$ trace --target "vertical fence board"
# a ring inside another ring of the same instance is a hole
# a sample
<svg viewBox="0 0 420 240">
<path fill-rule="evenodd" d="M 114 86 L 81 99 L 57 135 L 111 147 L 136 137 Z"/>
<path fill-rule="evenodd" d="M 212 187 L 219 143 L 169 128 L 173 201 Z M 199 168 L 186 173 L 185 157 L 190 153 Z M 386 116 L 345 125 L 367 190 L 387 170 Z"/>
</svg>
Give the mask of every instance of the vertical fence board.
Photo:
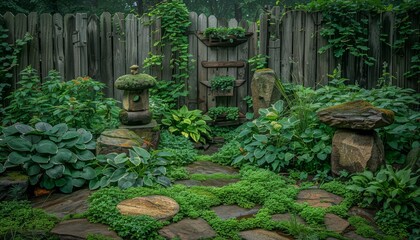
<svg viewBox="0 0 420 240">
<path fill-rule="evenodd" d="M 227 55 L 228 61 L 238 61 L 238 47 L 227 48 Z M 234 87 L 234 96 L 232 97 L 228 97 L 228 106 L 234 107 L 237 106 L 238 96 L 236 87 Z M 236 68 L 228 68 L 227 71 L 227 75 L 232 76 L 236 79 L 238 79 L 238 69 Z M 228 22 L 228 27 L 238 27 L 238 21 L 235 19 L 230 19 Z"/>
<path fill-rule="evenodd" d="M 419 43 L 420 39 L 419 35 L 412 34 L 408 39 L 405 50 L 406 54 L 406 68 L 404 72 L 409 72 L 412 65 L 416 64 L 419 65 L 419 63 L 412 63 L 411 60 L 413 56 L 414 56 L 416 52 L 419 53 L 420 49 L 414 50 L 413 47 L 416 42 Z M 403 87 L 406 88 L 410 88 L 415 89 L 418 93 L 420 90 L 420 75 L 419 73 L 414 76 L 410 77 L 406 76 L 405 75 L 403 79 L 404 83 Z M 409 13 L 409 18 L 412 24 L 410 29 L 417 29 L 417 31 L 420 31 L 420 19 L 418 16 L 418 10 L 417 13 L 413 12 Z"/>
<path fill-rule="evenodd" d="M 198 76 L 198 71 L 197 73 L 199 63 L 198 61 L 198 40 L 196 36 L 195 37 L 195 33 L 198 29 L 198 15 L 194 12 L 189 13 L 189 17 L 191 24 L 188 31 L 189 31 L 188 35 L 189 49 L 188 51 L 191 55 L 193 60 L 195 60 L 191 65 L 189 72 L 189 77 L 186 85 L 186 89 L 188 89 L 189 95 L 188 93 L 187 107 L 190 109 L 198 109 L 198 100 L 197 102 L 198 94 L 198 89 L 199 85 Z"/>
<path fill-rule="evenodd" d="M 216 105 L 216 97 L 213 96 L 210 90 L 208 90 L 207 93 L 208 94 L 207 101 L 207 108 L 215 107 Z M 208 52 L 207 59 L 209 61 L 217 61 L 217 50 L 214 48 L 208 48 Z M 217 18 L 213 15 L 212 15 L 208 17 L 208 27 L 217 27 Z M 207 80 L 210 81 L 211 81 L 213 77 L 217 75 L 217 70 L 214 68 L 209 68 L 208 71 Z"/>
<path fill-rule="evenodd" d="M 198 51 L 197 55 L 198 55 L 197 61 L 198 81 L 207 81 L 208 79 L 208 69 L 204 68 L 201 63 L 203 62 L 201 61 L 207 61 L 208 55 L 208 48 L 200 41 L 198 41 Z M 200 83 L 198 85 L 198 108 L 204 112 L 208 111 L 207 110 L 207 92 L 208 90 L 206 86 Z M 207 28 L 208 20 L 207 16 L 203 14 L 200 14 L 198 18 L 198 31 L 203 31 Z"/>
<path fill-rule="evenodd" d="M 146 69 L 143 67 L 144 63 L 144 60 L 147 58 L 150 51 L 150 38 L 151 40 L 150 31 L 149 18 L 147 15 L 143 15 L 139 20 L 138 27 L 138 61 L 142 71 L 150 74 L 150 69 Z"/>
<path fill-rule="evenodd" d="M 393 64 L 392 59 L 393 51 L 392 53 L 393 36 L 394 32 L 393 31 L 394 25 L 393 18 L 393 14 L 390 12 L 385 12 L 387 13 L 383 13 L 382 18 L 381 35 L 384 35 L 384 41 L 381 41 L 380 46 L 381 44 L 381 61 L 379 62 L 387 62 L 388 66 L 387 68 L 387 72 L 392 73 Z M 393 79 L 393 84 L 395 84 Z"/>
<path fill-rule="evenodd" d="M 137 31 L 138 29 L 137 22 L 138 24 L 137 17 L 133 14 L 128 14 L 126 18 L 125 17 L 126 39 L 126 69 L 129 69 L 129 67 L 135 64 L 138 65 L 138 54 L 137 56 L 138 48 L 137 35 L 138 35 Z"/>
<path fill-rule="evenodd" d="M 368 88 L 373 88 L 376 86 L 378 78 L 380 77 L 382 64 L 383 64 L 380 60 L 380 29 L 379 22 L 381 21 L 379 13 L 375 15 L 370 15 L 369 20 L 369 28 L 368 45 L 370 49 L 369 52 L 369 56 L 373 57 L 376 61 L 375 61 L 374 65 L 368 68 Z"/>
<path fill-rule="evenodd" d="M 53 58 L 53 23 L 51 14 L 45 13 L 46 14 L 41 14 L 40 19 L 40 31 L 41 39 L 40 43 L 41 49 L 41 61 L 42 79 L 43 79 L 47 76 L 49 71 L 53 69 L 54 69 Z"/>
<path fill-rule="evenodd" d="M 15 24 L 15 16 L 10 12 L 6 12 L 3 17 L 3 18 L 5 22 L 5 26 L 8 30 L 8 37 L 6 41 L 11 45 L 14 45 L 15 39 L 16 41 Z M 10 83 L 9 81 L 9 83 L 11 87 L 11 91 L 12 90 L 16 89 L 16 84 L 18 80 L 17 72 L 15 67 L 10 70 L 13 72 L 13 76 Z"/>
<path fill-rule="evenodd" d="M 39 49 L 39 34 L 38 17 L 37 13 L 33 12 L 31 12 L 28 16 L 28 31 L 32 38 L 28 45 L 28 64 L 30 65 L 39 72 L 40 68 Z"/>
<path fill-rule="evenodd" d="M 248 64 L 246 64 L 245 67 L 237 69 L 237 73 L 238 79 L 244 79 L 246 82 L 241 86 L 237 87 L 236 92 L 237 90 L 237 101 L 236 106 L 238 106 L 240 112 L 245 113 L 247 112 L 247 105 L 245 101 L 243 100 L 247 95 L 247 88 L 248 84 L 250 81 L 248 73 Z M 253 38 L 250 38 L 247 43 L 242 44 L 238 46 L 237 50 L 238 52 L 237 57 L 238 61 L 242 61 L 246 62 L 249 58 L 249 46 L 251 43 L 251 39 Z M 253 36 L 254 35 L 258 34 L 257 33 L 254 28 L 253 30 L 254 25 L 248 26 L 247 22 L 243 20 L 239 23 L 239 26 L 244 28 L 248 32 L 253 32 Z"/>
<path fill-rule="evenodd" d="M 267 55 L 267 49 L 269 36 L 268 33 L 268 15 L 267 14 L 263 14 L 261 15 L 260 16 L 260 33 L 267 33 L 267 34 L 260 34 L 259 39 L 259 45 L 260 43 L 259 50 L 259 54 Z"/>
<path fill-rule="evenodd" d="M 292 13 L 294 17 L 293 40 L 294 45 L 293 48 L 293 58 L 292 77 L 292 81 L 298 84 L 303 84 L 304 61 L 304 51 L 305 37 L 304 26 L 305 20 L 305 16 L 302 11 L 296 11 Z"/>
<path fill-rule="evenodd" d="M 87 13 L 76 13 L 76 20 L 75 31 L 73 34 L 74 61 L 75 65 L 75 73 L 76 77 L 88 75 L 88 67 L 87 44 Z"/>
<path fill-rule="evenodd" d="M 54 39 L 54 62 L 55 70 L 57 70 L 60 74 L 63 79 L 65 75 L 65 62 L 64 47 L 64 43 L 63 30 L 64 32 L 63 18 L 61 14 L 57 13 L 53 15 L 54 35 L 53 33 Z"/>
<path fill-rule="evenodd" d="M 217 61 L 227 61 L 228 59 L 228 48 L 218 48 L 217 51 Z M 229 99 L 233 97 L 216 97 L 215 100 L 215 106 L 227 106 L 228 104 Z M 220 76 L 224 76 L 228 75 L 228 68 L 217 68 L 217 72 L 216 75 Z M 226 19 L 219 19 L 217 23 L 217 27 L 228 27 L 228 23 Z"/>
<path fill-rule="evenodd" d="M 28 27 L 27 16 L 24 14 L 20 13 L 16 15 L 15 20 L 15 29 L 16 39 L 23 39 L 25 35 L 28 31 Z M 19 74 L 28 64 L 28 44 L 24 46 L 23 47 L 18 57 L 18 65 L 16 69 L 16 79 L 19 79 Z"/>
<path fill-rule="evenodd" d="M 317 60 L 316 69 L 317 67 L 316 78 L 317 82 L 316 86 L 319 87 L 324 86 L 328 84 L 328 77 L 327 75 L 329 74 L 328 69 L 329 54 L 326 52 L 322 53 L 318 53 L 317 56 Z M 322 13 L 317 13 L 317 27 L 318 25 L 317 34 L 317 45 L 316 49 L 317 51 L 328 43 L 327 39 L 322 36 L 321 37 L 320 31 L 322 28 Z"/>
<path fill-rule="evenodd" d="M 100 48 L 101 52 L 100 57 L 101 69 L 100 67 L 101 75 L 101 79 L 98 79 L 106 85 L 105 94 L 108 97 L 114 97 L 113 91 L 114 87 L 113 82 L 114 78 L 113 73 L 113 67 L 112 36 L 112 27 L 111 14 L 107 12 L 101 14 L 100 19 Z"/>
<path fill-rule="evenodd" d="M 283 17 L 283 21 L 281 27 L 281 40 L 282 38 L 281 47 L 281 70 L 280 74 L 282 81 L 289 83 L 292 82 L 291 76 L 292 64 L 291 66 L 293 43 L 293 36 L 292 32 L 293 26 L 293 16 L 292 12 L 287 12 L 285 16 Z"/>
<path fill-rule="evenodd" d="M 304 59 L 304 78 L 303 80 L 304 86 L 314 88 L 316 84 L 316 71 L 317 49 L 317 42 L 315 22 L 317 21 L 317 13 L 307 13 L 305 21 L 305 36 L 304 40 L 305 44 L 304 52 L 305 50 Z"/>
<path fill-rule="evenodd" d="M 74 52 L 73 43 L 73 34 L 76 28 L 75 25 L 75 19 L 74 15 L 70 14 L 66 14 L 64 17 L 64 41 L 65 63 L 65 74 L 64 79 L 67 81 L 73 79 L 75 76 Z"/>
<path fill-rule="evenodd" d="M 162 49 L 158 46 L 153 46 L 153 43 L 157 43 L 156 42 L 161 40 L 161 23 L 160 19 L 155 19 L 152 25 L 152 31 L 151 50 L 152 54 L 157 55 L 161 55 L 162 53 Z M 161 66 L 153 66 L 151 70 L 151 74 L 156 77 L 156 78 L 161 80 L 162 78 L 162 70 Z"/>
<path fill-rule="evenodd" d="M 121 13 L 115 13 L 113 19 L 113 55 L 114 63 L 113 61 L 114 73 L 114 78 L 116 79 L 121 76 L 126 74 L 129 71 L 126 68 L 125 59 L 126 61 L 125 52 L 125 38 L 124 19 L 124 15 Z M 114 88 L 114 98 L 119 101 L 123 101 L 122 100 L 123 91 L 118 89 Z"/>
<path fill-rule="evenodd" d="M 101 75 L 101 51 L 100 38 L 99 23 L 99 19 L 97 15 L 91 15 L 88 20 L 87 31 L 87 37 L 88 65 L 88 76 L 89 76 L 98 81 L 101 81 L 102 76 Z"/>
<path fill-rule="evenodd" d="M 268 67 L 274 70 L 276 74 L 280 77 L 281 67 L 281 40 L 280 27 L 281 15 L 282 15 L 280 7 L 277 6 L 272 9 L 271 19 L 269 24 L 270 26 L 269 30 L 270 32 L 269 36 L 270 38 L 268 45 L 268 55 L 271 56 L 268 60 Z"/>
</svg>

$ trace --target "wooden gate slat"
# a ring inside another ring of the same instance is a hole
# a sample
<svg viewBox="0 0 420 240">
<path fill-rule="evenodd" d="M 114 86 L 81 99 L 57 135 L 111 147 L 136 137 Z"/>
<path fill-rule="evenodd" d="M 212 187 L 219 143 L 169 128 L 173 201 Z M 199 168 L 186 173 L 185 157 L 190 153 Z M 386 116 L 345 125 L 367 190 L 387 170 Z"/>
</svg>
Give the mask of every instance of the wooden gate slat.
<svg viewBox="0 0 420 240">
<path fill-rule="evenodd" d="M 198 88 L 199 84 L 198 75 L 198 40 L 194 33 L 198 31 L 198 15 L 194 12 L 189 13 L 189 17 L 191 24 L 188 30 L 189 32 L 188 36 L 189 48 L 188 52 L 192 57 L 195 61 L 191 63 L 188 80 L 186 84 L 186 88 L 189 92 L 187 102 L 187 107 L 190 109 L 198 109 Z"/>
<path fill-rule="evenodd" d="M 200 41 L 198 41 L 198 56 L 197 60 L 198 82 L 198 108 L 204 112 L 208 111 L 207 110 L 207 92 L 208 90 L 206 86 L 202 84 L 199 83 L 203 81 L 208 81 L 208 69 L 203 67 L 201 63 L 203 61 L 207 61 L 208 59 L 208 48 Z M 207 27 L 208 23 L 208 19 L 206 15 L 202 14 L 200 14 L 198 18 L 198 22 L 197 26 L 199 31 L 204 31 Z"/>
<path fill-rule="evenodd" d="M 212 93 L 209 89 L 207 92 L 207 110 L 212 107 L 216 107 L 216 97 L 214 97 Z M 213 48 L 208 48 L 208 53 L 207 57 L 208 61 L 217 61 L 218 56 L 217 49 Z M 208 17 L 208 27 L 217 27 L 217 22 L 218 22 L 217 18 L 213 15 L 212 15 Z M 216 69 L 214 68 L 210 68 L 209 70 L 208 68 L 208 73 L 207 77 L 208 81 L 211 81 L 218 73 Z"/>
<path fill-rule="evenodd" d="M 53 22 L 51 14 L 45 13 L 40 15 L 40 30 L 41 42 L 40 40 L 41 46 L 41 63 L 42 77 L 42 81 L 47 76 L 49 71 L 54 69 L 53 56 Z"/>
<path fill-rule="evenodd" d="M 116 79 L 119 77 L 128 73 L 130 69 L 126 69 L 126 63 L 125 65 L 126 60 L 125 53 L 125 32 L 124 15 L 121 13 L 115 13 L 113 19 L 113 55 L 114 63 L 113 61 L 114 73 L 114 78 Z M 122 101 L 123 91 L 118 89 L 114 88 L 114 98 L 119 101 Z"/>
<path fill-rule="evenodd" d="M 28 31 L 28 27 L 27 16 L 24 14 L 20 13 L 16 15 L 15 20 L 15 29 L 16 39 L 23 39 L 25 35 Z M 16 80 L 18 81 L 19 77 L 19 73 L 28 65 L 28 44 L 24 46 L 23 47 L 18 57 L 18 65 L 15 72 L 16 72 Z"/>
<path fill-rule="evenodd" d="M 74 53 L 75 73 L 76 77 L 83 76 L 88 76 L 88 67 L 87 44 L 87 13 L 76 13 L 76 22 L 75 31 L 73 34 L 73 45 Z"/>
<path fill-rule="evenodd" d="M 113 68 L 113 63 L 112 40 L 112 27 L 111 14 L 107 12 L 101 14 L 100 19 L 100 52 L 101 50 L 100 59 L 101 66 L 100 70 L 101 74 L 101 79 L 97 79 L 106 84 L 105 93 L 106 97 L 114 97 L 114 88 L 113 81 L 114 83 Z"/>
<path fill-rule="evenodd" d="M 63 18 L 61 14 L 57 13 L 53 15 L 54 35 L 53 33 L 54 41 L 54 62 L 55 70 L 57 70 L 64 79 L 65 73 L 65 65 L 64 44 L 64 36 L 63 32 L 64 32 Z"/>
<path fill-rule="evenodd" d="M 94 79 L 100 81 L 102 77 L 101 76 L 101 56 L 100 49 L 101 51 L 100 42 L 99 19 L 97 15 L 91 15 L 88 20 L 87 33 L 87 40 L 88 62 L 88 75 Z"/>
<path fill-rule="evenodd" d="M 75 25 L 75 16 L 72 14 L 66 14 L 64 17 L 64 44 L 65 60 L 64 64 L 65 72 L 64 78 L 67 82 L 68 81 L 72 79 L 75 78 L 75 68 L 74 57 L 73 38 L 73 34 L 76 28 Z"/>
</svg>

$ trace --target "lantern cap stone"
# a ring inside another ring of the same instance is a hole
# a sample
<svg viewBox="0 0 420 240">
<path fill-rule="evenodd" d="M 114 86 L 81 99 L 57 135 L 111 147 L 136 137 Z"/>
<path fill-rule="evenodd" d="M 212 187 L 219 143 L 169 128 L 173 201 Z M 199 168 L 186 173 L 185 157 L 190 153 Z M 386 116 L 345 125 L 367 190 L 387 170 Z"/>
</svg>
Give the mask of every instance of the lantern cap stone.
<svg viewBox="0 0 420 240">
<path fill-rule="evenodd" d="M 115 87 L 118 89 L 123 90 L 127 90 L 131 91 L 147 89 L 155 86 L 157 82 L 155 78 L 147 74 L 128 74 L 126 75 L 120 76 L 115 82 Z"/>
</svg>

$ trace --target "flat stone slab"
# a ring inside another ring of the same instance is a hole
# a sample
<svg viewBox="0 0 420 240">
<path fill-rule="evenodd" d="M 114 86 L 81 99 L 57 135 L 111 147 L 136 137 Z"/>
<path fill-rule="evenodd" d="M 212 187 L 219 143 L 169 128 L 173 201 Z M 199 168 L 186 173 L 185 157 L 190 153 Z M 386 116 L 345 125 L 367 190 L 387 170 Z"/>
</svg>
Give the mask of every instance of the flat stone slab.
<svg viewBox="0 0 420 240">
<path fill-rule="evenodd" d="M 376 212 L 375 210 L 370 210 L 362 208 L 355 206 L 354 206 L 348 210 L 350 211 L 348 212 L 350 216 L 359 216 L 367 220 L 372 223 L 376 222 L 375 221 L 374 219 Z"/>
<path fill-rule="evenodd" d="M 348 221 L 334 214 L 328 213 L 325 216 L 324 222 L 325 222 L 326 229 L 332 231 L 342 234 L 346 228 L 350 225 Z"/>
<path fill-rule="evenodd" d="M 366 238 L 361 236 L 357 234 L 353 231 L 349 231 L 351 232 L 348 232 L 342 235 L 345 237 L 349 239 L 356 240 L 375 240 L 371 238 Z"/>
<path fill-rule="evenodd" d="M 198 186 L 217 187 L 222 187 L 240 181 L 240 179 L 210 179 L 202 181 L 194 180 L 190 180 L 181 180 L 175 181 L 175 184 L 181 184 L 189 187 L 194 186 Z"/>
<path fill-rule="evenodd" d="M 276 232 L 269 231 L 262 229 L 255 229 L 253 230 L 243 231 L 239 233 L 239 235 L 242 239 L 249 240 L 287 240 L 294 239 L 293 237 L 289 238 L 281 235 Z"/>
<path fill-rule="evenodd" d="M 191 219 L 187 218 L 175 223 L 171 224 L 162 228 L 159 232 L 159 234 L 167 239 L 172 239 L 177 237 L 182 240 L 190 240 L 207 239 L 216 237 L 216 233 L 206 221 L 200 218 L 198 219 Z"/>
<path fill-rule="evenodd" d="M 343 199 L 343 198 L 334 194 L 333 194 L 321 189 L 306 189 L 308 190 L 304 190 L 300 191 L 297 197 L 297 202 L 300 203 L 308 203 L 310 206 L 315 207 L 327 208 L 334 205 L 338 205 Z"/>
<path fill-rule="evenodd" d="M 107 130 L 101 133 L 100 137 L 97 140 L 96 154 L 108 154 L 113 152 L 120 153 L 124 152 L 128 154 L 128 150 L 135 146 L 141 147 L 144 141 L 134 132 L 127 129 L 114 129 L 112 130 Z"/>
<path fill-rule="evenodd" d="M 213 207 L 211 210 L 215 212 L 217 216 L 224 220 L 234 218 L 238 219 L 247 218 L 253 217 L 258 212 L 261 207 L 259 206 L 255 206 L 255 207 L 251 209 L 247 209 L 240 207 L 236 205 L 220 205 L 222 206 Z"/>
<path fill-rule="evenodd" d="M 227 166 L 223 166 L 219 164 L 208 161 L 197 161 L 187 166 L 186 169 L 190 174 L 212 174 L 219 173 L 232 174 L 236 174 L 240 171 L 232 167 Z"/>
<path fill-rule="evenodd" d="M 69 194 L 55 193 L 51 195 L 44 196 L 35 198 L 31 200 L 32 204 L 32 207 L 42 209 L 48 213 L 52 214 L 58 217 L 58 218 L 62 218 L 66 215 L 71 214 L 84 213 L 88 208 L 88 202 L 87 200 L 91 192 L 90 190 L 86 189 L 82 189 Z"/>
<path fill-rule="evenodd" d="M 179 205 L 176 201 L 171 198 L 165 196 L 153 195 L 154 196 L 139 197 L 125 200 L 121 202 L 117 205 L 117 209 L 119 210 L 121 214 L 134 216 L 139 215 L 146 215 L 159 220 L 168 220 L 170 219 L 179 212 Z"/>
<path fill-rule="evenodd" d="M 67 220 L 59 223 L 51 230 L 51 234 L 52 233 L 59 236 L 60 240 L 79 240 L 86 239 L 89 234 L 99 234 L 107 237 L 113 239 L 122 239 L 113 231 L 109 230 L 107 225 L 95 223 L 91 223 L 86 219 L 70 219 L 72 220 Z"/>
<path fill-rule="evenodd" d="M 297 215 L 293 216 L 293 215 L 289 213 L 284 213 L 286 214 L 274 214 L 271 219 L 274 221 L 291 221 L 294 216 L 297 222 L 302 224 L 306 224 L 304 220 L 299 216 Z"/>
</svg>

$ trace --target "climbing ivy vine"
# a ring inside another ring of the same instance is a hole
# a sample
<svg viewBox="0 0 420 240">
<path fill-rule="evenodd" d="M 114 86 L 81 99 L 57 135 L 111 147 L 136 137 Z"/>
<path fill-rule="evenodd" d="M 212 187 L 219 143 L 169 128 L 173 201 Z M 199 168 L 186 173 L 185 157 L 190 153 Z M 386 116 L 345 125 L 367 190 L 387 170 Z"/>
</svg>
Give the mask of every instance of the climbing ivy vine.
<svg viewBox="0 0 420 240">
<path fill-rule="evenodd" d="M 189 63 L 190 55 L 188 52 L 188 39 L 186 33 L 191 23 L 189 19 L 189 13 L 185 4 L 180 0 L 169 0 L 157 4 L 148 15 L 153 19 L 161 19 L 161 24 L 162 34 L 161 41 L 154 43 L 154 46 L 159 47 L 163 47 L 167 45 L 171 45 L 171 56 L 150 55 L 145 61 L 149 65 L 161 65 L 163 58 L 170 57 L 170 66 L 173 70 L 173 79 L 177 82 L 181 82 L 185 80 L 189 77 Z"/>
</svg>

